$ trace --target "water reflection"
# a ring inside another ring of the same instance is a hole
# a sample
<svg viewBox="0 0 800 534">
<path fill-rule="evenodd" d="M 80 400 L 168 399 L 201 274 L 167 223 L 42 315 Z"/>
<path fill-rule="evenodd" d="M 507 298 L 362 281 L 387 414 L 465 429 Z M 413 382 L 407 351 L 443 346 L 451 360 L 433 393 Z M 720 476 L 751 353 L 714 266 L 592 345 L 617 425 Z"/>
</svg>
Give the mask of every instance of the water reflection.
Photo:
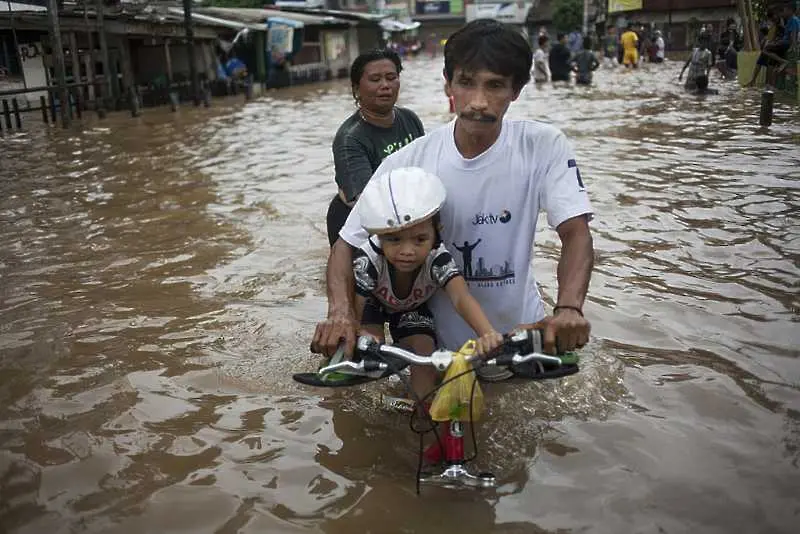
<svg viewBox="0 0 800 534">
<path fill-rule="evenodd" d="M 380 410 L 378 396 L 398 386 L 378 383 L 347 391 L 312 390 L 291 383 L 290 374 L 318 365 L 306 351 L 313 324 L 324 314 L 325 210 L 333 190 L 330 145 L 335 128 L 353 109 L 345 81 L 272 92 L 254 102 L 216 101 L 211 109 L 182 109 L 176 114 L 151 110 L 136 120 L 121 115 L 71 131 L 36 129 L 0 140 L 0 281 L 0 525 L 12 532 L 80 530 L 90 532 L 545 532 L 568 529 L 608 532 L 674 530 L 790 532 L 796 518 L 795 488 L 800 486 L 800 372 L 797 287 L 800 244 L 796 224 L 800 159 L 797 108 L 779 101 L 772 129 L 756 127 L 757 95 L 725 85 L 718 97 L 688 98 L 673 79 L 679 66 L 631 72 L 599 70 L 594 88 L 527 87 L 510 115 L 553 121 L 571 136 L 589 184 L 595 209 L 596 270 L 587 307 L 596 340 L 584 352 L 582 373 L 555 383 L 487 386 L 490 415 L 479 431 L 480 467 L 496 472 L 502 485 L 492 493 L 463 493 L 429 489 L 414 495 L 415 439 L 403 418 Z M 401 103 L 413 107 L 429 129 L 449 119 L 438 62 L 420 58 L 404 70 Z M 558 236 L 549 229 L 539 237 L 535 264 L 546 300 L 554 297 Z"/>
</svg>

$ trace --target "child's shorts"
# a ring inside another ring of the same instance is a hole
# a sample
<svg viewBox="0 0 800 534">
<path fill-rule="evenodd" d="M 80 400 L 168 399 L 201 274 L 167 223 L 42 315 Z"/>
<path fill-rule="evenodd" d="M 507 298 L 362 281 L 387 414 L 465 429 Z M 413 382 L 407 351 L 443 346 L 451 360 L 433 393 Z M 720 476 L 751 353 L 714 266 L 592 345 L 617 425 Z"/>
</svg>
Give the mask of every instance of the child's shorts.
<svg viewBox="0 0 800 534">
<path fill-rule="evenodd" d="M 367 297 L 361 321 L 362 325 L 383 325 L 388 321 L 390 333 L 393 343 L 412 335 L 428 335 L 435 341 L 436 339 L 434 317 L 425 303 L 411 310 L 399 312 L 392 312 L 384 308 L 382 304 L 373 297 Z"/>
</svg>

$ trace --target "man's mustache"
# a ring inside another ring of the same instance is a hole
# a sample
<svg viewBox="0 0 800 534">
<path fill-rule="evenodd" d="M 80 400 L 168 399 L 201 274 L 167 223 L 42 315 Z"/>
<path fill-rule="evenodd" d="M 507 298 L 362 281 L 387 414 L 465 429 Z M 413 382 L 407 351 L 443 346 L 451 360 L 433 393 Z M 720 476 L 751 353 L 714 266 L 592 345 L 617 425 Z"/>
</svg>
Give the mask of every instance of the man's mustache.
<svg viewBox="0 0 800 534">
<path fill-rule="evenodd" d="M 463 112 L 458 116 L 465 120 L 487 123 L 493 123 L 497 121 L 497 117 L 481 113 L 471 113 Z"/>
</svg>

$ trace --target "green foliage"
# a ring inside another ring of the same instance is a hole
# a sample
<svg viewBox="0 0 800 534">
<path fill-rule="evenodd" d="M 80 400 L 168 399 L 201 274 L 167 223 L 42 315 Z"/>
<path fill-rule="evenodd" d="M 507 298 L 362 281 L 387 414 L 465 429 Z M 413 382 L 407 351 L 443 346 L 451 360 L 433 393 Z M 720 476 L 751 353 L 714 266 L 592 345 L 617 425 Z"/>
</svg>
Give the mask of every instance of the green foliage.
<svg viewBox="0 0 800 534">
<path fill-rule="evenodd" d="M 564 32 L 569 32 L 582 26 L 583 12 L 583 0 L 554 0 L 553 23 L 557 31 Z"/>
</svg>

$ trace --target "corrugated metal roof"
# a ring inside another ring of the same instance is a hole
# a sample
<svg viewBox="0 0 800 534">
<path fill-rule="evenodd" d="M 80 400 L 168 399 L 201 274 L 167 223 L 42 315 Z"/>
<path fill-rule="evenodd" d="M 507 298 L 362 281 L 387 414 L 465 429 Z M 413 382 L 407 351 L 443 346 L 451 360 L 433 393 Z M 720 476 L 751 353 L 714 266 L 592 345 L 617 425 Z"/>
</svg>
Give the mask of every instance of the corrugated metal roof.
<svg viewBox="0 0 800 534">
<path fill-rule="evenodd" d="M 203 8 L 196 8 L 196 12 L 231 20 L 241 21 L 247 23 L 262 23 L 273 17 L 279 17 L 296 21 L 308 25 L 353 25 L 352 21 L 330 16 L 314 15 L 292 11 L 269 9 L 239 8 L 211 7 L 205 7 Z"/>
<path fill-rule="evenodd" d="M 192 12 L 192 19 L 196 22 L 204 25 L 222 27 L 238 30 L 245 29 L 262 30 L 266 30 L 266 25 L 262 23 L 261 24 L 247 23 L 229 20 L 200 13 Z M 168 7 L 168 13 L 182 18 L 184 15 L 184 11 L 182 8 L 172 7 Z"/>
</svg>

